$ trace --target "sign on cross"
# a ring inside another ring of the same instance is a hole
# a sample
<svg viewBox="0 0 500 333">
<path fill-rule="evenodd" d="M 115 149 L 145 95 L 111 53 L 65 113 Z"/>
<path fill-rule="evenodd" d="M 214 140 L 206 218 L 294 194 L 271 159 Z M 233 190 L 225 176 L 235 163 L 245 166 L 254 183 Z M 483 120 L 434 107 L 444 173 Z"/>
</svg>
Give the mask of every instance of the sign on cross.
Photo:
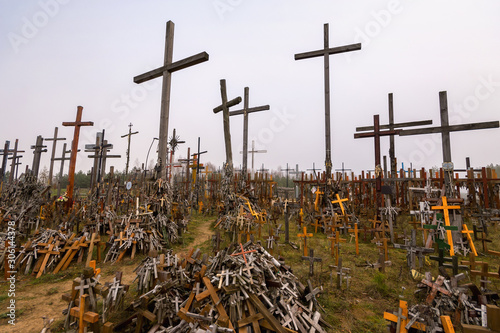
<svg viewBox="0 0 500 333">
<path fill-rule="evenodd" d="M 161 178 L 166 180 L 166 171 L 165 167 L 166 161 L 168 141 L 168 128 L 170 105 L 171 75 L 172 73 L 198 64 L 209 60 L 209 56 L 205 51 L 172 63 L 173 54 L 174 22 L 168 21 L 166 25 L 166 37 L 164 58 L 164 62 L 163 66 L 143 74 L 134 77 L 134 82 L 138 84 L 160 77 L 163 77 L 161 109 L 159 135 L 158 162 L 161 172 Z"/>
<path fill-rule="evenodd" d="M 361 50 L 361 43 L 354 44 L 331 48 L 329 46 L 329 26 L 327 22 L 324 26 L 324 48 L 320 50 L 296 54 L 295 55 L 295 60 L 307 59 L 317 57 L 324 57 L 324 80 L 325 102 L 325 147 L 326 155 L 325 159 L 326 173 L 327 180 L 329 180 L 331 176 L 332 163 L 331 158 L 330 120 L 330 80 L 329 76 L 330 71 L 329 60 L 329 55 Z M 325 196 L 328 197 L 328 192 Z"/>
</svg>

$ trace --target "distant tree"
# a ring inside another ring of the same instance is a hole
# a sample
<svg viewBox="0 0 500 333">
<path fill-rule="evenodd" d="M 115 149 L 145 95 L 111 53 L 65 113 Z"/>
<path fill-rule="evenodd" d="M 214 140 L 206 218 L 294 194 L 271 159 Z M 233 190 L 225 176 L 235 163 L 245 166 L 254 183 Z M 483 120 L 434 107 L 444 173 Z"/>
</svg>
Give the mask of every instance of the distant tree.
<svg viewBox="0 0 500 333">
<path fill-rule="evenodd" d="M 48 183 L 48 175 L 49 173 L 47 167 L 45 166 L 39 174 L 38 176 L 38 180 L 43 183 Z"/>
</svg>

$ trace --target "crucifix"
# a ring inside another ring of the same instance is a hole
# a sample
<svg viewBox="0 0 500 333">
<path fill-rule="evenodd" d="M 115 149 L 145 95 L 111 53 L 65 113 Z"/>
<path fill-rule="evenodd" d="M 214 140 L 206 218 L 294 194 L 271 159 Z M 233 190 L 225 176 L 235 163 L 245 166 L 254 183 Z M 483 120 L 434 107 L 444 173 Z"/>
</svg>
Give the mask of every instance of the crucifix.
<svg viewBox="0 0 500 333">
<path fill-rule="evenodd" d="M 17 166 L 21 163 L 17 161 L 22 157 L 24 157 L 22 155 L 18 155 L 18 153 L 22 153 L 26 152 L 22 150 L 18 150 L 18 139 L 16 139 L 13 151 L 12 152 L 12 156 L 8 158 L 12 160 L 9 178 L 9 183 L 13 183 L 14 178 L 14 174 L 16 174 L 16 180 L 17 178 Z"/>
<path fill-rule="evenodd" d="M 48 183 L 49 187 L 52 183 L 53 171 L 54 160 L 55 156 L 56 146 L 58 140 L 62 140 L 63 141 L 67 139 L 65 138 L 58 138 L 58 127 L 55 127 L 54 134 L 53 138 L 47 138 L 44 140 L 49 141 L 53 141 L 52 148 L 51 156 L 51 160 L 49 170 L 49 174 Z"/>
<path fill-rule="evenodd" d="M 329 55 L 354 51 L 362 49 L 360 43 L 331 48 L 329 46 L 329 26 L 327 22 L 324 26 L 324 48 L 320 50 L 296 54 L 295 55 L 295 60 L 307 59 L 317 57 L 323 57 L 324 61 L 324 80 L 325 102 L 325 150 L 326 154 L 325 158 L 326 176 L 327 186 L 331 178 L 332 161 L 331 160 L 331 149 L 330 126 L 330 80 L 329 76 L 330 72 L 329 59 Z M 325 196 L 328 197 L 328 190 L 325 190 Z"/>
<path fill-rule="evenodd" d="M 68 196 L 67 207 L 71 207 L 73 199 L 74 181 L 74 177 L 76 165 L 76 160 L 78 149 L 78 145 L 80 130 L 80 126 L 93 126 L 93 121 L 81 122 L 83 107 L 78 105 L 77 110 L 77 114 L 75 122 L 63 122 L 62 125 L 65 126 L 75 126 L 72 144 L 70 162 L 69 170 L 68 175 L 68 181 L 67 192 Z"/>
<path fill-rule="evenodd" d="M 248 153 L 246 154 L 251 153 L 252 159 L 251 166 L 252 164 L 252 175 L 254 172 L 254 154 L 257 153 L 267 153 L 267 150 L 255 150 L 255 142 L 256 141 L 252 140 L 252 150 L 246 152 Z M 242 151 L 239 152 L 242 154 L 244 154 L 244 152 Z"/>
<path fill-rule="evenodd" d="M 179 136 L 176 135 L 176 130 L 174 127 L 173 131 L 173 135 L 169 142 L 170 148 L 170 160 L 168 164 L 169 168 L 168 178 L 171 182 L 173 181 L 172 174 L 172 170 L 174 166 L 181 166 L 180 164 L 176 165 L 174 163 L 174 157 L 175 151 L 177 148 L 179 144 L 181 144 L 185 143 L 185 141 L 181 141 Z"/>
<path fill-rule="evenodd" d="M 168 138 L 168 127 L 170 104 L 171 76 L 172 73 L 185 68 L 190 67 L 209 60 L 209 56 L 206 52 L 202 52 L 193 56 L 185 58 L 172 63 L 173 54 L 174 22 L 168 21 L 166 25 L 166 35 L 164 59 L 164 64 L 163 66 L 138 76 L 134 77 L 134 82 L 138 84 L 160 77 L 163 79 L 162 88 L 161 113 L 160 118 L 159 138 L 158 157 L 158 164 L 161 170 L 160 177 L 166 181 L 166 171 L 165 167 L 167 154 Z"/>
<path fill-rule="evenodd" d="M 61 161 L 59 176 L 57 194 L 58 198 L 60 196 L 61 188 L 61 183 L 63 175 L 65 161 L 71 159 L 67 157 L 66 158 L 66 153 L 70 153 L 71 151 L 66 149 L 68 144 L 64 143 L 63 146 L 62 156 L 59 158 L 55 158 L 52 160 L 57 161 Z"/>
<path fill-rule="evenodd" d="M 494 121 L 456 125 L 449 125 L 447 98 L 447 92 L 444 91 L 439 92 L 441 126 L 407 130 L 401 130 L 399 133 L 400 136 L 406 136 L 437 133 L 441 133 L 443 160 L 443 169 L 445 173 L 445 196 L 452 198 L 454 189 L 452 185 L 453 173 L 453 165 L 451 155 L 451 151 L 450 132 L 476 130 L 481 129 L 498 128 L 500 125 L 499 121 Z"/>
<path fill-rule="evenodd" d="M 398 134 L 400 130 L 392 130 L 380 131 L 379 115 L 374 115 L 374 121 L 373 132 L 362 133 L 358 133 L 354 134 L 354 138 L 361 138 L 372 137 L 374 138 L 375 158 L 375 164 L 376 186 L 376 211 L 377 217 L 379 214 L 379 207 L 381 207 L 381 187 L 382 171 L 381 164 L 380 141 L 380 136 L 384 136 Z"/>
<path fill-rule="evenodd" d="M 132 132 L 131 128 L 133 127 L 132 123 L 131 123 L 127 126 L 129 126 L 129 130 L 128 134 L 122 135 L 121 138 L 127 137 L 128 142 L 128 146 L 126 154 L 127 154 L 126 167 L 125 176 L 126 178 L 128 174 L 129 162 L 130 156 L 130 152 L 131 136 L 139 133 L 138 131 Z"/>
<path fill-rule="evenodd" d="M 389 117 L 389 123 L 386 125 L 380 125 L 380 129 L 387 129 L 393 131 L 396 129 L 401 129 L 405 127 L 421 126 L 426 125 L 432 125 L 432 120 L 416 121 L 410 122 L 394 123 L 393 93 L 388 93 Z M 391 177 L 395 179 L 397 172 L 397 168 L 395 154 L 395 142 L 394 135 L 390 135 L 390 141 L 389 156 L 391 164 Z M 355 132 L 371 131 L 375 128 L 372 126 L 366 126 L 362 127 L 357 127 Z"/>
<path fill-rule="evenodd" d="M 241 152 L 243 155 L 243 165 L 241 171 L 244 177 L 246 177 L 247 171 L 248 149 L 248 114 L 250 113 L 269 110 L 271 106 L 267 105 L 249 108 L 249 88 L 245 86 L 244 91 L 244 109 L 229 112 L 229 116 L 241 115 L 242 114 L 244 115 L 243 136 L 243 151 Z M 221 105 L 219 110 L 219 107 L 217 113 L 223 109 Z M 252 160 L 252 171 L 253 169 L 253 158 Z"/>
<path fill-rule="evenodd" d="M 34 175 L 36 179 L 37 178 L 38 178 L 39 169 L 41 157 L 42 152 L 47 152 L 46 146 L 43 145 L 43 138 L 40 134 L 39 136 L 37 136 L 36 144 L 31 146 L 31 149 L 34 149 L 34 156 L 32 164 L 32 175 Z"/>
</svg>

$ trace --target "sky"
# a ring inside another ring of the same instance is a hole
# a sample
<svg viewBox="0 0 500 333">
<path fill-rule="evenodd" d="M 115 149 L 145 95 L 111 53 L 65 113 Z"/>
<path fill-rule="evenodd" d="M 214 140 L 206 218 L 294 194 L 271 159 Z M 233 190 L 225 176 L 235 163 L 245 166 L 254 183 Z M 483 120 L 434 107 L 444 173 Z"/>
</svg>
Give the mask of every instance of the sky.
<svg viewBox="0 0 500 333">
<path fill-rule="evenodd" d="M 330 47 L 362 42 L 362 50 L 330 56 L 331 124 L 333 169 L 339 169 L 341 164 L 357 173 L 374 168 L 373 139 L 354 139 L 355 127 L 373 124 L 373 115 L 379 114 L 382 125 L 388 123 L 388 93 L 394 93 L 394 117 L 396 122 L 431 120 L 439 126 L 439 92 L 447 90 L 450 124 L 500 120 L 500 2 L 493 0 L 419 0 L 297 1 L 231 0 L 179 1 L 85 0 L 0 0 L 0 145 L 19 138 L 19 148 L 25 150 L 21 168 L 32 164 L 32 149 L 38 135 L 51 139 L 56 125 L 69 146 L 73 136 L 73 127 L 63 127 L 62 122 L 75 120 L 77 106 L 83 106 L 83 121 L 94 121 L 93 127 L 82 127 L 79 148 L 94 143 L 96 132 L 105 130 L 105 137 L 113 146 L 111 154 L 121 154 L 122 158 L 107 161 L 118 170 L 124 170 L 126 159 L 128 124 L 139 134 L 132 136 L 130 167 L 144 163 L 153 138 L 158 136 L 162 78 L 137 85 L 133 77 L 163 65 L 166 21 L 175 22 L 173 60 L 177 61 L 204 51 L 209 54 L 209 61 L 172 73 L 169 138 L 174 128 L 184 144 L 180 145 L 175 157 L 186 158 L 188 146 L 194 152 L 201 137 L 202 160 L 220 166 L 225 159 L 222 114 L 213 114 L 212 109 L 221 103 L 219 79 L 226 79 L 228 99 L 243 95 L 244 88 L 249 86 L 249 106 L 270 105 L 270 111 L 249 114 L 249 141 L 255 140 L 255 148 L 268 153 L 255 154 L 255 166 L 273 169 L 299 166 L 300 170 L 323 168 L 325 156 L 323 58 L 294 61 L 294 54 L 323 49 L 323 24 L 329 23 Z M 451 133 L 454 168 L 465 168 L 465 157 L 470 157 L 473 168 L 500 163 L 497 145 L 500 128 L 479 131 Z M 399 165 L 430 168 L 442 164 L 440 134 L 396 138 L 396 154 Z M 241 165 L 243 116 L 230 118 L 234 167 Z M 77 170 L 89 171 L 93 162 L 82 151 L 77 158 Z M 42 168 L 49 165 L 52 142 L 46 142 L 49 151 L 42 155 Z M 389 138 L 381 138 L 382 155 L 388 155 Z M 156 140 L 149 156 L 150 160 L 156 159 Z M 59 140 L 55 156 L 61 156 L 62 144 Z"/>
</svg>

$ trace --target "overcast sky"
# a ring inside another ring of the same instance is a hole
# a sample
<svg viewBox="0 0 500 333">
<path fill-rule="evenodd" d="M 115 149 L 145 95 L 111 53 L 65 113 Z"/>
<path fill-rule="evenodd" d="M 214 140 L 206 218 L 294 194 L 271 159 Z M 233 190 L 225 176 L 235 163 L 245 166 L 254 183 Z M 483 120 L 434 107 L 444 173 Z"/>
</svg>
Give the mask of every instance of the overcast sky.
<svg viewBox="0 0 500 333">
<path fill-rule="evenodd" d="M 185 158 L 188 147 L 196 151 L 197 138 L 201 136 L 201 149 L 209 151 L 201 158 L 220 166 L 225 158 L 221 114 L 213 114 L 212 109 L 221 103 L 219 79 L 226 78 L 229 99 L 243 95 L 244 87 L 250 87 L 250 106 L 271 105 L 271 111 L 249 114 L 249 135 L 258 149 L 266 149 L 267 154 L 255 154 L 255 166 L 270 168 L 299 164 L 300 170 L 324 166 L 324 95 L 322 58 L 294 61 L 294 54 L 323 48 L 323 23 L 329 23 L 330 47 L 361 42 L 363 50 L 330 56 L 332 150 L 333 167 L 338 169 L 342 163 L 357 172 L 374 168 L 373 139 L 353 139 L 356 126 L 372 125 L 374 114 L 380 114 L 381 124 L 388 121 L 388 93 L 394 93 L 395 122 L 432 119 L 439 126 L 439 91 L 447 90 L 451 124 L 500 120 L 500 2 L 496 0 L 467 1 L 463 0 L 433 1 L 429 0 L 287 1 L 233 0 L 179 1 L 85 0 L 0 0 L 0 145 L 18 138 L 24 153 L 23 166 L 33 163 L 31 148 L 38 134 L 50 139 L 57 125 L 70 146 L 74 128 L 61 126 L 63 121 L 74 121 L 78 104 L 83 106 L 83 120 L 94 122 L 94 126 L 82 128 L 79 147 L 95 142 L 95 132 L 106 129 L 106 138 L 114 145 L 113 154 L 121 154 L 124 158 L 107 162 L 119 170 L 125 169 L 126 140 L 119 137 L 127 133 L 129 122 L 139 134 L 132 136 L 131 166 L 143 164 L 152 139 L 158 136 L 161 94 L 161 78 L 139 85 L 133 83 L 133 77 L 163 65 L 166 21 L 175 22 L 174 61 L 205 51 L 210 55 L 210 61 L 176 72 L 172 76 L 169 133 L 175 128 L 181 140 L 185 140 L 176 156 Z M 500 163 L 498 148 L 499 129 L 452 134 L 452 154 L 456 169 L 465 167 L 465 157 L 469 156 L 474 167 Z M 440 135 L 396 137 L 396 153 L 399 164 L 430 168 L 442 163 Z M 241 164 L 243 116 L 230 117 L 235 167 Z M 89 170 L 92 163 L 85 153 L 79 153 L 76 169 Z M 382 139 L 382 155 L 388 155 L 388 137 Z M 47 142 L 49 152 L 43 155 L 42 165 L 49 164 L 51 143 Z M 156 159 L 156 142 L 149 158 Z M 62 144 L 58 141 L 57 156 L 61 154 Z"/>
</svg>

